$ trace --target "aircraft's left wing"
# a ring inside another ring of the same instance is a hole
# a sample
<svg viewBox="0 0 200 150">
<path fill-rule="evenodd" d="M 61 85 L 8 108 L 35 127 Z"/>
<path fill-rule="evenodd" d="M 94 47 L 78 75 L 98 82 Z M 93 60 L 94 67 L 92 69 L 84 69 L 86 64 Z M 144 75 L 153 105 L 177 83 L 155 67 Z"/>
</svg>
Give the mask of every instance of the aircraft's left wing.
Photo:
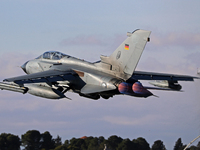
<svg viewBox="0 0 200 150">
<path fill-rule="evenodd" d="M 147 87 L 147 89 L 165 90 L 173 90 L 180 91 L 182 87 L 179 83 L 178 85 L 178 81 L 194 81 L 194 79 L 200 79 L 197 77 L 185 75 L 177 75 L 173 74 L 157 73 L 151 72 L 135 71 L 132 76 L 129 80 L 156 80 L 149 83 L 155 86 L 160 87 L 158 88 Z"/>
<path fill-rule="evenodd" d="M 194 81 L 194 79 L 198 79 L 198 77 L 191 76 L 185 75 L 168 74 L 163 73 L 147 72 L 139 71 L 135 71 L 132 76 L 131 79 L 142 80 L 160 80 L 175 81 Z"/>
</svg>

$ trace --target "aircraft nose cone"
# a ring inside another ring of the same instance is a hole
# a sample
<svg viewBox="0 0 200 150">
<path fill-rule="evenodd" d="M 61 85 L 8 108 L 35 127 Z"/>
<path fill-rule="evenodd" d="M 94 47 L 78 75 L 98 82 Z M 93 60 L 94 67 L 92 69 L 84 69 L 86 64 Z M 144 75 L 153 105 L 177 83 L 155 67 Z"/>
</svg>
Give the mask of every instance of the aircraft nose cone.
<svg viewBox="0 0 200 150">
<path fill-rule="evenodd" d="M 26 66 L 28 62 L 28 61 L 21 66 L 21 67 L 23 71 L 27 74 Z"/>
</svg>

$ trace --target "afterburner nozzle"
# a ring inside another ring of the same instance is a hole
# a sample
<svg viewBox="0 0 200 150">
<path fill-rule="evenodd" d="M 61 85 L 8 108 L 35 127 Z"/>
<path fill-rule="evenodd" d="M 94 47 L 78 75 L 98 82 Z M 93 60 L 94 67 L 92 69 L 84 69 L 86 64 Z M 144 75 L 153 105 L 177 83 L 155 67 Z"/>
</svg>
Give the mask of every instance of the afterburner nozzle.
<svg viewBox="0 0 200 150">
<path fill-rule="evenodd" d="M 119 84 L 118 89 L 121 94 L 124 94 L 132 96 L 141 97 L 145 97 L 145 98 L 150 96 L 153 95 L 152 93 L 145 88 L 144 88 L 140 82 L 130 83 L 123 82 Z"/>
</svg>

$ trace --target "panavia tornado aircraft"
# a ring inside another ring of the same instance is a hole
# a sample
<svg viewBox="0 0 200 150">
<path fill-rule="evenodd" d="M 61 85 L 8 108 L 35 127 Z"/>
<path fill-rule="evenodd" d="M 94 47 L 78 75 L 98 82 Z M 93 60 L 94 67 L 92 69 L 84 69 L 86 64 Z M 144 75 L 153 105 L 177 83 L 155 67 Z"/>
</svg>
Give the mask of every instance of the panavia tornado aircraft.
<svg viewBox="0 0 200 150">
<path fill-rule="evenodd" d="M 28 61 L 24 64 L 21 67 L 27 75 L 4 79 L 4 82 L 0 82 L 0 89 L 1 89 L 24 93 L 28 93 L 37 96 L 52 99 L 68 98 L 65 94 L 69 91 L 77 93 L 81 96 L 97 100 L 101 97 L 107 99 L 116 95 L 126 95 L 145 98 L 154 95 L 147 89 L 170 90 L 180 91 L 182 87 L 177 81 L 193 81 L 195 77 L 183 75 L 179 75 L 159 73 L 136 71 L 135 70 L 142 53 L 147 42 L 150 41 L 150 31 L 140 30 L 139 29 L 132 32 L 133 33 L 127 32 L 127 39 L 109 56 L 100 56 L 101 60 L 93 63 L 89 62 L 55 51 L 49 51 L 34 59 Z M 157 80 L 150 83 L 157 87 L 144 87 L 139 80 Z"/>
</svg>

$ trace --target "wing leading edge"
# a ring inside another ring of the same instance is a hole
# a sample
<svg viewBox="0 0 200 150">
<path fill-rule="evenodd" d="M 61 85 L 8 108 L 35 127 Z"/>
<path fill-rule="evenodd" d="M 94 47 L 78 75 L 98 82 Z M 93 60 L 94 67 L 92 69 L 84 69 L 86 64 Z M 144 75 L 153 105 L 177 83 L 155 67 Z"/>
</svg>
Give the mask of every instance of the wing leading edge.
<svg viewBox="0 0 200 150">
<path fill-rule="evenodd" d="M 10 82 L 14 82 L 17 84 L 34 83 L 47 82 L 49 82 L 63 81 L 65 80 L 70 81 L 68 80 L 73 80 L 75 72 L 71 71 L 72 70 L 67 71 L 51 70 L 47 70 L 49 71 L 45 71 L 37 73 L 25 75 L 11 78 L 4 79 L 4 81 Z"/>
</svg>

